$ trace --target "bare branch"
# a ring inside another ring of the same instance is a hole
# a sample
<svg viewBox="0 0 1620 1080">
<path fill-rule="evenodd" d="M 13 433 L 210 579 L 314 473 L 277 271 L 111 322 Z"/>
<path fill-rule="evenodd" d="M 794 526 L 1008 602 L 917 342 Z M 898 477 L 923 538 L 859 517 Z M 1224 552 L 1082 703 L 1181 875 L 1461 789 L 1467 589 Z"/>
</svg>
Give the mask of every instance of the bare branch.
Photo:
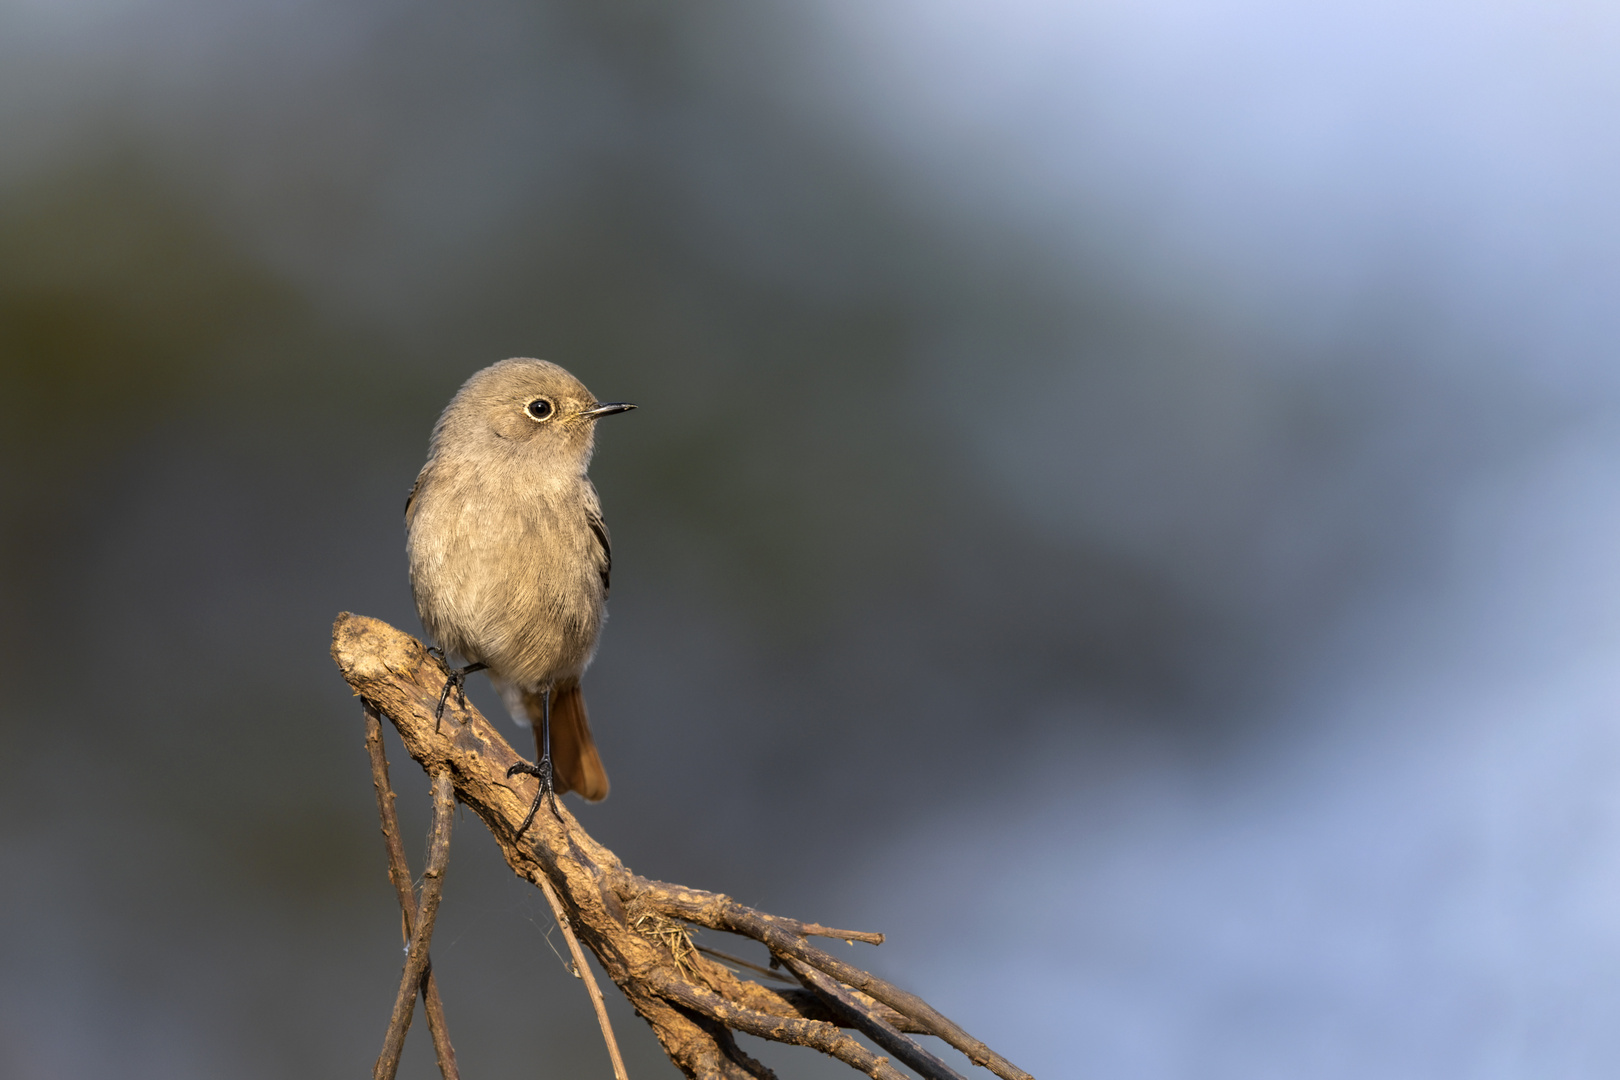
<svg viewBox="0 0 1620 1080">
<path fill-rule="evenodd" d="M 755 911 L 726 896 L 650 880 L 634 874 L 582 829 L 560 800 L 555 813 L 538 814 L 526 833 L 518 832 L 535 795 L 535 781 L 525 776 L 507 778 L 507 769 L 522 760 L 476 709 L 452 695 L 439 731 L 433 713 L 448 671 L 417 640 L 377 620 L 344 614 L 334 626 L 333 657 L 352 688 L 395 725 L 408 752 L 430 775 L 448 777 L 459 800 L 484 821 L 516 875 L 552 887 L 559 914 L 652 1029 L 669 1057 L 687 1076 L 704 1080 L 763 1080 L 773 1074 L 737 1047 L 732 1031 L 813 1047 L 881 1080 L 903 1077 L 895 1066 L 839 1029 L 854 1025 L 930 1080 L 956 1075 L 899 1032 L 934 1033 L 1004 1080 L 1033 1080 L 918 998 L 807 943 L 808 935 L 880 944 L 882 934 L 839 930 Z M 681 923 L 741 934 L 762 942 L 813 989 L 780 989 L 747 979 L 695 949 Z M 874 1035 L 908 1048 L 904 1055 Z"/>
<path fill-rule="evenodd" d="M 605 1041 L 616 1080 L 629 1080 L 614 1034 L 601 992 L 570 923 L 569 917 L 556 892 L 544 874 L 535 875 L 534 881 L 541 889 L 552 909 L 557 922 L 563 933 L 573 958 L 576 973 L 584 980 Z"/>
<path fill-rule="evenodd" d="M 454 788 L 447 769 L 433 771 L 433 821 L 427 866 L 424 872 L 421 894 L 401 982 L 384 1045 L 374 1070 L 374 1080 L 394 1080 L 418 989 L 426 969 L 429 943 L 442 891 L 444 870 L 447 865 L 455 802 Z"/>
<path fill-rule="evenodd" d="M 725 896 L 665 884 L 647 882 L 649 895 L 658 894 L 659 911 L 705 926 L 750 936 L 766 944 L 779 955 L 794 957 L 867 994 L 917 1022 L 925 1033 L 936 1035 L 966 1055 L 975 1064 L 985 1067 L 1005 1080 L 1033 1080 L 1026 1074 L 918 998 L 809 944 L 791 928 L 802 924 L 751 910 Z"/>
<path fill-rule="evenodd" d="M 683 981 L 672 980 L 660 973 L 654 976 L 654 987 L 665 997 L 739 1031 L 780 1042 L 810 1047 L 846 1062 L 876 1080 L 907 1080 L 886 1058 L 878 1057 L 834 1025 L 814 1020 L 773 1016 L 741 1007 L 712 992 L 701 989 Z"/>
<path fill-rule="evenodd" d="M 897 1030 L 869 1006 L 862 1002 L 850 991 L 825 974 L 798 959 L 786 958 L 781 962 L 803 981 L 806 987 L 820 994 L 847 1025 L 858 1029 L 880 1047 L 889 1052 L 916 1071 L 927 1080 L 966 1080 L 942 1060 Z"/>
<path fill-rule="evenodd" d="M 366 742 L 389 864 L 389 876 L 395 886 L 401 908 L 403 937 L 408 945 L 416 919 L 417 901 L 400 833 L 386 755 L 381 736 L 380 717 L 370 703 L 363 703 L 366 726 Z M 429 958 L 422 974 L 421 992 L 438 1063 L 444 1080 L 459 1080 L 459 1073 L 449 1036 L 437 984 Z"/>
</svg>

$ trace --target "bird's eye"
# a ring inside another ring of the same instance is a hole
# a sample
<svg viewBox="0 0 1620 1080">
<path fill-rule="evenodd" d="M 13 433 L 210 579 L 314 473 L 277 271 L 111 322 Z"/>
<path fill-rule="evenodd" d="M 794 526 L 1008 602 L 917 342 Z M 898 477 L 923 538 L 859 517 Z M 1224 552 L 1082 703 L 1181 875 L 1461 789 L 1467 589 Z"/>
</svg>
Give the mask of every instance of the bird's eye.
<svg viewBox="0 0 1620 1080">
<path fill-rule="evenodd" d="M 525 410 L 529 416 L 538 421 L 543 421 L 549 418 L 554 412 L 554 406 L 550 400 L 543 398 L 538 398 L 528 403 Z"/>
</svg>

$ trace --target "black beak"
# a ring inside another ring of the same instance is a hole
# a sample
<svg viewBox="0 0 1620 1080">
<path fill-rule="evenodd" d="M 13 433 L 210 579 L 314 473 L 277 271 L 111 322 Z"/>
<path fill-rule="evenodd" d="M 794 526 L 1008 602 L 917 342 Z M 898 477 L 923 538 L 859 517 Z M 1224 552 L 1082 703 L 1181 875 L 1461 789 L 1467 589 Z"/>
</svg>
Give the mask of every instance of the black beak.
<svg viewBox="0 0 1620 1080">
<path fill-rule="evenodd" d="M 580 418 L 592 420 L 605 416 L 638 408 L 635 404 L 623 402 L 615 402 L 611 403 L 598 403 L 593 407 L 578 414 Z"/>
</svg>

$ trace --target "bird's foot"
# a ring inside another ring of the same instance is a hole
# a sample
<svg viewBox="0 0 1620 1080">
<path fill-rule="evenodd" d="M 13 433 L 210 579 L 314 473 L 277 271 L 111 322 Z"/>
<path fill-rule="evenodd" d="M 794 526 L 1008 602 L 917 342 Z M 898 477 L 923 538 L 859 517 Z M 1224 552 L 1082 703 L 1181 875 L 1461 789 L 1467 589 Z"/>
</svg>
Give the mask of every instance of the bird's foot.
<svg viewBox="0 0 1620 1080">
<path fill-rule="evenodd" d="M 434 656 L 447 665 L 448 675 L 438 700 L 435 712 L 436 732 L 438 731 L 450 692 L 454 688 L 459 696 L 462 706 L 467 706 L 464 685 L 466 676 L 485 669 L 486 665 L 482 663 L 473 663 L 461 668 L 448 667 L 448 661 L 444 653 L 435 646 L 428 650 L 430 655 Z"/>
<path fill-rule="evenodd" d="M 539 779 L 539 787 L 536 796 L 525 818 L 520 826 L 517 834 L 519 839 L 533 821 L 543 801 L 548 801 L 554 815 L 561 821 L 561 816 L 556 807 L 553 766 L 549 756 L 544 756 L 537 766 L 521 760 L 509 768 L 506 773 L 507 779 L 519 774 L 532 775 Z"/>
</svg>

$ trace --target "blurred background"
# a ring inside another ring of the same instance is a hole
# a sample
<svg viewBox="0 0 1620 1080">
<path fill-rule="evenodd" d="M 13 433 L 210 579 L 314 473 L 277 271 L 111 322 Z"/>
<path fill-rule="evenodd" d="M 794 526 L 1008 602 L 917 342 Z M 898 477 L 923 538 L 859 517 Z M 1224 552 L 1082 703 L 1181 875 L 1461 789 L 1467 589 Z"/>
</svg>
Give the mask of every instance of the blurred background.
<svg viewBox="0 0 1620 1080">
<path fill-rule="evenodd" d="M 889 934 L 861 957 L 1042 1078 L 1605 1077 L 1620 1067 L 1620 200 L 1620 9 L 1595 3 L 939 2 L 414 3 L 409 0 L 8 0 L 0 9 L 0 665 L 6 784 L 0 791 L 0 1074 L 26 1079 L 363 1076 L 379 1048 L 402 957 L 362 742 L 361 712 L 326 655 L 333 616 L 350 609 L 420 632 L 406 583 L 401 511 L 436 415 L 470 373 L 509 354 L 548 357 L 639 412 L 603 425 L 594 473 L 616 541 L 612 618 L 586 688 L 614 794 L 580 818 L 638 872 L 729 893 L 766 910 Z M 478 821 L 462 814 L 433 954 L 465 1076 L 607 1076 L 605 1056 L 542 899 L 511 877 Z M 614 997 L 632 1076 L 674 1076 L 648 1030 Z M 427 782 L 393 742 L 394 775 L 419 868 Z M 743 1039 L 785 1077 L 842 1077 L 843 1065 Z M 437 1075 L 419 1023 L 401 1075 Z"/>
</svg>

